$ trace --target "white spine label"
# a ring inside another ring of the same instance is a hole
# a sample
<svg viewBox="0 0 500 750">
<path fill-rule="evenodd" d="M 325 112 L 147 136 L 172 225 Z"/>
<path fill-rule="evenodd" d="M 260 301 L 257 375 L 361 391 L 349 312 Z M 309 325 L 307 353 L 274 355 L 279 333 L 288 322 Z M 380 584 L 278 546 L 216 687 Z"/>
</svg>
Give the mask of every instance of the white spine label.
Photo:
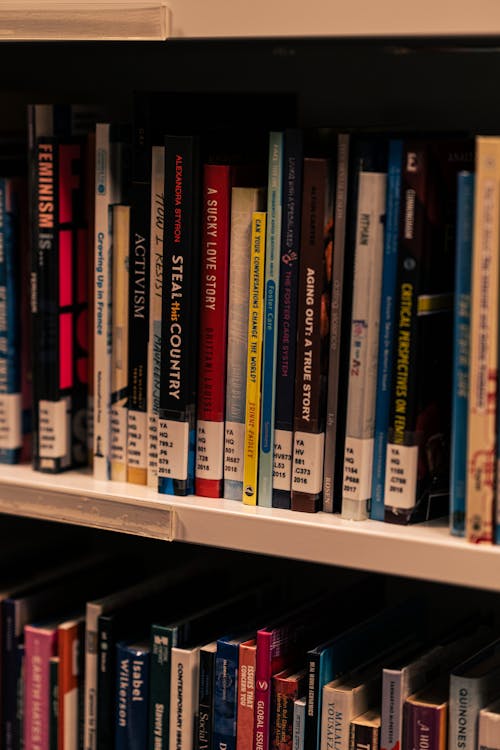
<svg viewBox="0 0 500 750">
<path fill-rule="evenodd" d="M 417 467 L 418 459 L 418 446 L 407 446 L 388 444 L 387 449 L 385 486 L 385 494 L 384 503 L 388 506 L 404 509 L 410 509 L 415 506 L 416 498 Z"/>
<path fill-rule="evenodd" d="M 10 450 L 20 448 L 22 444 L 22 405 L 21 394 L 15 393 L 0 394 L 0 449 Z"/>
<path fill-rule="evenodd" d="M 324 433 L 313 434 L 297 431 L 294 436 L 293 457 L 292 490 L 305 493 L 316 494 L 320 493 L 322 489 L 323 477 Z"/>
<path fill-rule="evenodd" d="M 133 410 L 129 410 L 127 422 L 127 463 L 130 467 L 143 469 L 147 468 L 147 413 Z"/>
<path fill-rule="evenodd" d="M 124 464 L 126 463 L 127 455 L 127 407 L 116 404 L 111 410 L 111 461 Z"/>
<path fill-rule="evenodd" d="M 148 485 L 157 488 L 158 468 L 158 416 L 149 412 L 148 419 L 149 428 L 148 433 Z"/>
<path fill-rule="evenodd" d="M 56 402 L 45 400 L 39 400 L 39 452 L 40 458 L 54 459 L 63 458 L 69 455 L 70 413 L 70 398 L 65 398 Z"/>
<path fill-rule="evenodd" d="M 235 422 L 225 422 L 225 429 L 224 460 L 224 479 L 233 480 L 243 482 L 243 463 L 244 447 L 245 427 L 243 423 Z"/>
<path fill-rule="evenodd" d="M 223 476 L 224 432 L 224 422 L 219 422 L 203 420 L 197 420 L 196 466 L 196 477 L 199 478 L 213 480 L 221 480 Z"/>
<path fill-rule="evenodd" d="M 167 478 L 187 481 L 188 473 L 189 433 L 189 423 L 160 419 L 159 424 L 158 475 L 161 478 Z"/>
<path fill-rule="evenodd" d="M 292 470 L 293 432 L 288 430 L 275 429 L 274 436 L 273 471 L 273 489 L 291 491 Z"/>
<path fill-rule="evenodd" d="M 345 444 L 343 486 L 343 493 L 344 497 L 359 501 L 371 499 L 373 450 L 374 442 L 373 438 L 360 438 L 346 437 Z"/>
</svg>

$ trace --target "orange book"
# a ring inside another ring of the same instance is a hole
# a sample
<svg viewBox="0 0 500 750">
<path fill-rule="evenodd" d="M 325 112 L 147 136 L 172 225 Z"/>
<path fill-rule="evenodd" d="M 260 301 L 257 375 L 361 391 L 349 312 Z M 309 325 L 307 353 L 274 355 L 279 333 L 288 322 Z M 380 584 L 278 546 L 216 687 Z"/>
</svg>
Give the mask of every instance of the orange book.
<svg viewBox="0 0 500 750">
<path fill-rule="evenodd" d="M 85 618 L 83 616 L 61 623 L 58 627 L 58 650 L 59 658 L 58 679 L 59 701 L 58 740 L 58 750 L 76 750 L 79 746 L 79 729 L 82 717 L 79 716 L 80 692 L 83 688 L 81 662 L 83 655 L 85 629 L 84 628 Z"/>
<path fill-rule="evenodd" d="M 240 644 L 239 649 L 238 694 L 237 725 L 236 750 L 253 750 L 254 740 L 254 709 L 255 687 L 256 661 L 256 639 L 251 639 Z"/>
</svg>

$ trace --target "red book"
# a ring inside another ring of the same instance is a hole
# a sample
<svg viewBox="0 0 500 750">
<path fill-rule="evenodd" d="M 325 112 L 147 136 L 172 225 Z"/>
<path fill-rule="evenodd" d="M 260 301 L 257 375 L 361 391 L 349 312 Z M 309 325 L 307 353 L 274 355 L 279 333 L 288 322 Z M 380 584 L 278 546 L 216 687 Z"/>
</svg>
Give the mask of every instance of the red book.
<svg viewBox="0 0 500 750">
<path fill-rule="evenodd" d="M 84 646 L 85 620 L 83 616 L 79 618 L 61 623 L 58 627 L 58 652 L 59 656 L 58 675 L 58 750 L 68 750 L 79 746 L 79 731 L 82 718 L 80 714 L 80 699 L 83 688 L 83 678 L 81 666 L 81 658 Z"/>
<path fill-rule="evenodd" d="M 57 625 L 27 625 L 24 630 L 25 643 L 24 724 L 24 747 L 28 750 L 49 750 L 49 734 L 50 718 L 49 695 L 50 673 L 50 658 L 57 654 Z"/>
<path fill-rule="evenodd" d="M 273 725 L 271 729 L 271 750 L 292 750 L 293 740 L 293 728 L 294 700 L 305 694 L 307 669 L 296 670 L 292 669 L 286 669 L 273 676 Z"/>
<path fill-rule="evenodd" d="M 204 169 L 202 220 L 201 272 L 200 283 L 199 380 L 198 387 L 195 491 L 197 495 L 208 497 L 223 497 L 223 464 L 224 430 L 228 303 L 230 220 L 230 207 L 232 180 L 231 166 L 206 164 Z"/>
<path fill-rule="evenodd" d="M 236 745 L 236 750 L 253 750 L 254 742 L 254 714 L 255 692 L 256 666 L 256 657 L 257 647 L 255 638 L 239 644 L 238 694 L 237 726 Z"/>
</svg>

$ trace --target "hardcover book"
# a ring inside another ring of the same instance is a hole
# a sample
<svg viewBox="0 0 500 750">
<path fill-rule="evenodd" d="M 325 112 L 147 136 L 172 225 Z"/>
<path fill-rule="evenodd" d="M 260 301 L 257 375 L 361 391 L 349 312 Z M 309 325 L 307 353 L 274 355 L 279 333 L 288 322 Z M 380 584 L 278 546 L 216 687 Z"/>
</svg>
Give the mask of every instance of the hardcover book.
<svg viewBox="0 0 500 750">
<path fill-rule="evenodd" d="M 333 237 L 331 166 L 327 159 L 313 159 L 305 158 L 303 170 L 303 183 L 298 308 L 295 404 L 291 500 L 291 509 L 314 513 L 322 507 L 322 500 L 325 415 L 328 361 L 329 322 Z"/>
<path fill-rule="evenodd" d="M 225 408 L 228 298 L 232 168 L 227 165 L 205 164 L 203 172 L 202 222 L 200 301 L 199 366 L 196 455 L 195 490 L 197 495 L 211 497 L 223 497 L 224 414 Z"/>
<path fill-rule="evenodd" d="M 161 387 L 160 393 L 158 487 L 161 493 L 180 495 L 192 494 L 194 490 L 197 383 L 199 296 L 199 268 L 200 246 L 198 212 L 199 208 L 199 162 L 197 137 L 188 136 L 167 136 L 165 140 L 165 215 L 163 273 Z"/>
</svg>

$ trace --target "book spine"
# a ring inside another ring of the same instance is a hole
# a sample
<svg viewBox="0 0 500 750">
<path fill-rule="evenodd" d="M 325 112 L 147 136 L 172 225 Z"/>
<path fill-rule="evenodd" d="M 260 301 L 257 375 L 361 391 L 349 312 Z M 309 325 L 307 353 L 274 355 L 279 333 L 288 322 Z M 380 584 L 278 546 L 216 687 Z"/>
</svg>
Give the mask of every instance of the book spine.
<svg viewBox="0 0 500 750">
<path fill-rule="evenodd" d="M 427 151 L 424 144 L 408 142 L 404 144 L 399 233 L 399 248 L 396 293 L 396 325 L 394 331 L 394 351 L 391 384 L 391 401 L 387 450 L 384 500 L 386 521 L 405 522 L 415 507 L 417 479 L 418 446 L 414 438 L 416 405 L 414 397 L 415 391 L 418 297 L 426 231 L 425 205 L 427 200 L 428 162 Z"/>
<path fill-rule="evenodd" d="M 214 651 L 206 650 L 202 648 L 200 654 L 199 692 L 198 705 L 198 715 L 197 732 L 195 744 L 195 750 L 212 750 L 213 742 L 214 706 L 215 676 L 215 665 L 216 655 Z"/>
<path fill-rule="evenodd" d="M 381 301 L 380 308 L 380 325 L 375 418 L 372 480 L 370 517 L 374 520 L 384 521 L 384 492 L 387 434 L 389 421 L 391 376 L 393 341 L 393 333 L 395 317 L 395 299 L 400 199 L 403 142 L 399 140 L 390 140 L 389 147 L 385 234 Z"/>
<path fill-rule="evenodd" d="M 449 729 L 448 746 L 449 750 L 472 750 L 476 748 L 477 744 L 478 721 L 479 711 L 482 707 L 480 691 L 478 687 L 477 680 L 465 678 L 459 675 L 451 674 L 450 679 L 449 704 Z"/>
<path fill-rule="evenodd" d="M 306 711 L 306 702 L 305 698 L 301 698 L 294 701 L 293 718 L 293 738 L 292 742 L 293 750 L 304 750 L 305 717 Z"/>
<path fill-rule="evenodd" d="M 346 711 L 345 700 L 346 696 L 341 695 L 327 684 L 323 689 L 323 693 L 321 719 L 320 746 L 321 750 L 325 750 L 333 745 L 340 750 L 348 750 L 350 737 L 350 713 Z"/>
<path fill-rule="evenodd" d="M 202 208 L 201 275 L 200 302 L 199 367 L 195 482 L 196 495 L 208 497 L 223 497 L 224 417 L 225 405 L 229 264 L 229 254 L 232 174 L 230 166 L 206 164 L 204 168 Z"/>
<path fill-rule="evenodd" d="M 472 242 L 473 222 L 474 178 L 472 173 L 462 172 L 458 176 L 457 221 L 455 283 L 454 313 L 452 406 L 451 479 L 450 485 L 451 531 L 454 535 L 464 536 L 465 530 L 467 446 L 466 442 L 467 430 L 468 393 L 471 284 Z"/>
<path fill-rule="evenodd" d="M 23 344 L 20 334 L 20 261 L 19 256 L 22 251 L 18 241 L 16 195 L 13 180 L 2 178 L 0 182 L 0 463 L 19 463 L 23 441 L 21 379 L 20 374 L 20 348 Z"/>
<path fill-rule="evenodd" d="M 94 369 L 93 466 L 94 476 L 98 479 L 110 479 L 110 422 L 111 400 L 111 340 L 112 256 L 112 241 L 110 232 L 109 209 L 112 199 L 111 153 L 110 146 L 110 123 L 97 123 L 95 139 L 96 143 L 95 166 L 96 174 L 95 187 L 94 282 Z"/>
<path fill-rule="evenodd" d="M 351 723 L 351 735 L 350 750 L 378 750 L 380 741 L 380 727 L 374 726 L 366 726 L 360 723 L 355 724 Z"/>
<path fill-rule="evenodd" d="M 440 705 L 435 706 L 410 703 L 405 703 L 405 733 L 407 740 L 407 747 L 414 748 L 422 748 L 426 747 L 430 750 L 446 750 L 446 723 L 447 715 L 446 706 Z"/>
<path fill-rule="evenodd" d="M 237 685 L 239 644 L 231 644 L 219 639 L 217 646 L 214 703 L 214 723 L 213 744 L 214 750 L 236 750 Z"/>
<path fill-rule="evenodd" d="M 50 672 L 49 695 L 49 746 L 50 750 L 59 750 L 58 745 L 59 710 L 59 657 L 53 656 L 50 660 Z"/>
<path fill-rule="evenodd" d="M 500 747 L 500 714 L 490 711 L 486 709 L 482 709 L 479 713 L 478 746 L 478 750 L 498 750 Z"/>
<path fill-rule="evenodd" d="M 31 315 L 30 310 L 30 293 L 32 258 L 30 239 L 31 226 L 29 216 L 27 183 L 22 179 L 18 195 L 19 213 L 18 230 L 20 261 L 20 334 L 21 340 L 20 363 L 21 385 L 23 442 L 21 452 L 20 461 L 28 463 L 32 460 L 33 450 L 32 422 L 33 418 L 33 390 L 32 386 L 33 376 Z"/>
<path fill-rule="evenodd" d="M 304 740 L 306 750 L 316 750 L 318 734 L 318 726 L 321 718 L 319 697 L 322 687 L 320 679 L 320 656 L 316 652 L 308 655 L 307 665 L 308 675 L 307 683 Z"/>
<path fill-rule="evenodd" d="M 377 363 L 383 254 L 383 249 L 386 191 L 386 173 L 361 172 L 359 178 L 353 295 L 351 319 L 350 369 L 344 461 L 344 475 L 342 505 L 342 516 L 354 520 L 361 520 L 368 517 L 371 494 Z"/>
<path fill-rule="evenodd" d="M 257 638 L 256 665 L 255 694 L 254 731 L 254 743 L 253 750 L 269 750 L 269 739 L 271 684 L 272 671 L 271 664 L 271 633 L 263 631 L 258 631 Z"/>
<path fill-rule="evenodd" d="M 175 700 L 171 701 L 170 714 L 170 750 L 192 750 L 195 732 L 194 721 L 198 710 L 197 706 L 199 673 L 199 649 L 189 649 L 172 648 L 171 693 Z"/>
<path fill-rule="evenodd" d="M 283 146 L 283 132 L 271 132 L 269 143 L 269 161 L 267 215 L 267 227 L 265 249 L 264 316 L 262 366 L 262 394 L 261 398 L 258 488 L 258 504 L 267 507 L 272 507 L 274 430 L 277 349 L 278 337 L 278 306 L 280 283 L 280 253 L 282 194 Z"/>
<path fill-rule="evenodd" d="M 380 745 L 382 750 L 401 750 L 403 737 L 403 704 L 406 697 L 403 692 L 403 674 L 401 670 L 383 669 L 382 678 L 381 719 L 381 730 Z"/>
<path fill-rule="evenodd" d="M 177 635 L 175 628 L 171 629 L 154 623 L 151 627 L 150 692 L 149 750 L 167 750 L 169 746 L 170 724 L 170 700 L 172 648 L 177 645 Z"/>
<path fill-rule="evenodd" d="M 86 607 L 85 648 L 84 715 L 84 750 L 97 750 L 97 738 L 96 733 L 98 694 L 98 618 L 102 613 L 102 609 L 99 605 L 89 602 Z"/>
<path fill-rule="evenodd" d="M 292 510 L 316 513 L 322 506 L 325 401 L 328 358 L 328 344 L 331 274 L 327 271 L 331 265 L 332 243 L 332 199 L 330 179 L 330 163 L 325 159 L 305 159 L 301 238 L 301 261 L 299 271 L 298 320 L 294 430 L 293 463 L 291 501 Z"/>
<path fill-rule="evenodd" d="M 97 689 L 98 694 L 96 731 L 97 745 L 98 750 L 113 750 L 114 742 L 114 719 L 116 708 L 115 702 L 116 696 L 116 647 L 114 629 L 114 620 L 113 615 L 100 616 L 98 620 L 97 653 L 98 662 Z"/>
<path fill-rule="evenodd" d="M 129 391 L 128 375 L 129 319 L 129 249 L 130 227 L 130 206 L 115 204 L 111 209 L 113 232 L 113 257 L 112 261 L 113 273 L 112 277 L 113 291 L 112 324 L 111 413 L 111 478 L 116 481 L 127 481 L 127 469 L 128 441 L 127 436 L 128 412 L 127 407 Z"/>
<path fill-rule="evenodd" d="M 149 673 L 149 652 L 130 648 L 122 644 L 117 644 L 117 685 L 116 689 L 117 699 L 115 746 L 116 750 L 144 750 L 147 744 L 148 726 L 148 695 Z"/>
<path fill-rule="evenodd" d="M 58 740 L 59 750 L 78 750 L 79 746 L 80 720 L 80 700 L 83 683 L 80 660 L 79 656 L 84 635 L 83 621 L 70 628 L 59 629 L 57 635 L 57 646 L 59 658 L 58 663 L 59 672 L 58 677 L 58 693 L 59 697 L 58 720 Z"/>
<path fill-rule="evenodd" d="M 157 490 L 158 485 L 158 433 L 159 401 L 161 378 L 161 332 L 162 298 L 163 243 L 164 223 L 164 206 L 165 150 L 163 146 L 153 146 L 152 152 L 150 249 L 151 253 L 150 274 L 150 304 L 148 362 L 148 452 L 147 485 Z"/>
<path fill-rule="evenodd" d="M 323 489 L 323 511 L 334 512 L 334 482 L 338 421 L 338 408 L 337 404 L 339 389 L 341 327 L 343 312 L 345 238 L 346 234 L 347 196 L 349 168 L 349 134 L 339 134 L 337 148 L 337 162 L 334 233 L 330 319 L 330 334 L 328 360 L 328 387 L 326 413 L 324 464 Z"/>
<path fill-rule="evenodd" d="M 256 646 L 255 642 L 240 644 L 238 682 L 238 704 L 236 744 L 237 750 L 253 750 L 254 736 L 254 716 L 255 694 L 256 666 Z"/>
<path fill-rule="evenodd" d="M 162 349 L 159 436 L 159 492 L 184 496 L 194 492 L 195 431 L 198 350 L 199 264 L 198 210 L 199 206 L 198 143 L 196 137 L 168 136 L 165 143 L 165 215 L 162 312 Z"/>
<path fill-rule="evenodd" d="M 275 393 L 276 397 L 273 466 L 273 484 L 272 503 L 273 507 L 290 508 L 291 498 L 292 456 L 296 349 L 298 279 L 300 241 L 300 221 L 302 178 L 302 132 L 286 130 L 284 136 L 283 181 L 283 202 L 280 259 L 280 286 L 278 312 L 278 332 L 276 378 Z"/>
<path fill-rule="evenodd" d="M 227 368 L 225 415 L 224 478 L 224 497 L 241 501 L 243 494 L 243 478 L 245 421 L 248 323 L 252 216 L 254 211 L 262 210 L 263 192 L 256 188 L 233 188 L 231 203 L 231 225 L 228 312 L 227 360 L 232 365 Z"/>
<path fill-rule="evenodd" d="M 298 698 L 305 686 L 305 670 L 303 675 L 294 680 L 287 681 L 283 681 L 278 677 L 273 677 L 273 682 L 271 742 L 271 747 L 275 750 L 293 750 L 294 714 L 294 701 Z"/>
<path fill-rule="evenodd" d="M 56 631 L 42 631 L 27 624 L 24 630 L 25 646 L 25 700 L 24 723 L 24 747 L 28 750 L 49 750 L 50 707 L 49 702 L 50 676 L 50 658 L 56 655 L 57 642 Z"/>
<path fill-rule="evenodd" d="M 499 263 L 498 252 L 499 232 L 500 140 L 479 137 L 477 141 L 472 262 L 472 282 L 471 297 L 469 395 L 468 417 L 466 534 L 468 541 L 475 543 L 491 543 L 493 539 L 493 514 L 495 483 L 495 465 L 497 384 L 498 366 L 498 312 L 499 294 L 498 285 Z"/>
<path fill-rule="evenodd" d="M 245 418 L 243 491 L 243 503 L 256 506 L 258 499 L 259 457 L 259 437 L 262 370 L 263 366 L 262 355 L 264 336 L 263 330 L 264 310 L 264 277 L 266 216 L 265 212 L 254 212 L 252 226 L 248 328 L 247 379 Z"/>
</svg>

